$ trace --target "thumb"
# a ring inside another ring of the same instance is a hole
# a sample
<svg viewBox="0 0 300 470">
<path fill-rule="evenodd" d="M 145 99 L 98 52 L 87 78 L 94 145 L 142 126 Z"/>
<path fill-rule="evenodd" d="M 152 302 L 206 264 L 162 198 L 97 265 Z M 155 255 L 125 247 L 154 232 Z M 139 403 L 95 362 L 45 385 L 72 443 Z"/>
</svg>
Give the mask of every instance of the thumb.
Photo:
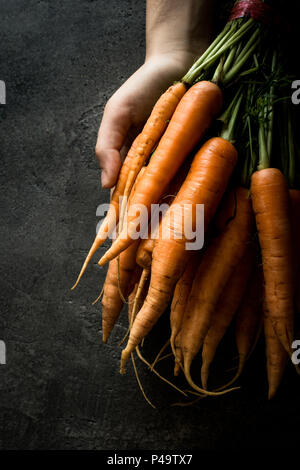
<svg viewBox="0 0 300 470">
<path fill-rule="evenodd" d="M 120 151 L 125 141 L 129 129 L 131 125 L 130 113 L 127 107 L 118 106 L 118 104 L 109 100 L 105 108 L 98 134 L 97 142 L 95 150 L 101 171 L 101 183 L 103 188 L 112 188 L 116 182 L 122 162 Z"/>
</svg>

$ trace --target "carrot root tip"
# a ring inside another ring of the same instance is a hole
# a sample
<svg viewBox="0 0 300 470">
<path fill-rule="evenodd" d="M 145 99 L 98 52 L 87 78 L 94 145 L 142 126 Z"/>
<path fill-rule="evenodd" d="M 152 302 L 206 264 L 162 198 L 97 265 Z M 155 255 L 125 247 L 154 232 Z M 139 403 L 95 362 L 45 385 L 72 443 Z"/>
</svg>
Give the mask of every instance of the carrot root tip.
<svg viewBox="0 0 300 470">
<path fill-rule="evenodd" d="M 275 388 L 271 387 L 273 388 L 269 388 L 268 395 L 268 400 L 272 400 L 274 397 L 276 393 L 277 389 L 278 388 Z"/>
<path fill-rule="evenodd" d="M 209 367 L 207 366 L 202 365 L 201 372 L 201 380 L 202 386 L 204 390 L 207 390 L 207 386 L 209 373 Z"/>
<path fill-rule="evenodd" d="M 175 360 L 174 369 L 174 376 L 178 376 L 180 372 L 181 368 L 179 363 L 176 361 Z"/>
<path fill-rule="evenodd" d="M 125 365 L 128 359 L 130 358 L 131 352 L 127 351 L 126 347 L 122 352 L 121 354 L 121 358 L 120 373 L 123 374 L 124 374 L 126 369 L 125 370 Z"/>
<path fill-rule="evenodd" d="M 107 334 L 103 332 L 102 335 L 102 341 L 105 345 L 106 344 L 108 339 L 108 335 Z"/>
</svg>

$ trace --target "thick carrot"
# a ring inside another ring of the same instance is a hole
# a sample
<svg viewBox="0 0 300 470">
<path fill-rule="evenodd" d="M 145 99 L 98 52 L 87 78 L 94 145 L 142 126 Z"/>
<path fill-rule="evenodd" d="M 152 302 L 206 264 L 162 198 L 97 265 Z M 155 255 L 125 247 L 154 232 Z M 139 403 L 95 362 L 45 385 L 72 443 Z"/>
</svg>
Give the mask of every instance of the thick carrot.
<svg viewBox="0 0 300 470">
<path fill-rule="evenodd" d="M 276 334 L 283 347 L 291 356 L 292 352 L 291 346 L 293 341 L 294 291 L 291 224 L 289 206 L 289 193 L 287 183 L 281 171 L 275 168 L 267 168 L 253 173 L 251 180 L 251 192 L 261 250 L 265 283 L 265 294 L 268 314 Z"/>
<path fill-rule="evenodd" d="M 262 299 L 263 277 L 261 266 L 256 266 L 256 268 L 252 274 L 248 286 L 237 313 L 235 325 L 235 339 L 239 357 L 238 370 L 237 368 L 236 378 L 241 374 L 248 356 L 255 345 L 257 337 L 261 327 L 262 305 Z"/>
<path fill-rule="evenodd" d="M 211 325 L 204 339 L 202 354 L 202 362 L 201 375 L 202 385 L 206 390 L 210 365 L 215 355 L 218 345 L 225 334 L 240 304 L 242 298 L 245 291 L 252 271 L 255 263 L 255 250 L 250 244 L 243 257 L 229 279 L 214 311 L 211 316 Z"/>
<path fill-rule="evenodd" d="M 162 217 L 160 213 L 159 221 L 158 219 L 156 225 L 150 222 L 148 229 L 148 238 L 141 240 L 137 253 L 136 257 L 136 261 L 139 266 L 143 268 L 150 268 L 152 260 L 152 255 L 155 243 L 159 236 L 161 220 Z M 172 181 L 169 185 L 164 196 L 163 196 L 159 202 L 162 204 L 170 205 L 173 202 L 187 175 L 190 167 L 190 164 L 186 161 L 179 170 Z M 144 167 L 143 170 L 147 168 Z M 135 184 L 134 188 L 137 186 Z"/>
<path fill-rule="evenodd" d="M 116 187 L 115 188 L 111 197 L 109 209 L 98 231 L 94 241 L 84 262 L 77 279 L 72 289 L 76 287 L 80 280 L 93 256 L 100 247 L 112 233 L 118 223 L 119 213 L 119 205 L 120 199 L 123 195 L 127 179 L 133 159 L 135 158 L 139 135 L 134 141 L 127 155 L 121 168 Z"/>
<path fill-rule="evenodd" d="M 185 314 L 181 331 L 181 344 L 184 360 L 184 370 L 186 378 L 191 386 L 200 391 L 199 387 L 195 385 L 191 377 L 190 372 L 191 365 L 194 358 L 200 349 L 211 323 L 211 317 L 217 305 L 219 299 L 232 273 L 241 260 L 250 242 L 253 231 L 253 218 L 250 200 L 248 197 L 248 190 L 242 187 L 239 187 L 234 190 L 236 194 L 236 215 L 227 225 L 223 232 L 216 238 L 208 248 L 203 257 L 193 282 L 192 288 Z"/>
<path fill-rule="evenodd" d="M 158 219 L 154 227 L 152 223 L 149 224 L 148 233 L 148 238 L 141 241 L 137 252 L 136 261 L 137 263 L 143 270 L 134 303 L 132 315 L 132 322 L 142 305 L 140 297 L 143 295 L 146 290 L 144 286 L 148 281 L 150 274 L 152 259 L 152 255 L 156 240 L 159 238 L 159 234 L 161 231 L 161 216 L 159 221 Z M 178 192 L 187 174 L 191 164 L 186 160 L 168 187 L 165 195 L 161 198 L 160 203 L 171 204 Z"/>
<path fill-rule="evenodd" d="M 138 240 L 121 254 L 119 262 L 120 287 L 118 281 L 118 260 L 116 259 L 110 262 L 104 286 L 104 292 L 102 300 L 102 339 L 105 344 L 118 318 L 124 303 L 124 297 L 128 297 L 131 278 L 135 270 L 136 266 L 135 258 L 139 240 Z M 119 288 L 121 288 L 122 296 L 120 295 Z"/>
<path fill-rule="evenodd" d="M 292 224 L 293 256 L 294 266 L 295 288 L 295 302 L 296 308 L 298 313 L 300 313 L 300 246 L 299 242 L 300 238 L 300 190 L 290 189 L 289 192 L 290 197 L 291 217 Z"/>
<path fill-rule="evenodd" d="M 128 246 L 132 243 L 137 225 L 137 210 L 142 206 L 149 211 L 152 204 L 158 202 L 166 188 L 189 153 L 201 139 L 206 131 L 210 126 L 215 116 L 219 113 L 222 103 L 222 93 L 218 86 L 210 82 L 202 81 L 191 87 L 183 97 L 176 109 L 166 130 L 157 147 L 153 156 L 150 160 L 143 178 L 137 188 L 128 212 L 128 217 L 126 226 L 117 239 L 99 262 L 101 266 L 115 257 Z"/>
<path fill-rule="evenodd" d="M 204 204 L 204 229 L 207 227 L 215 212 L 225 190 L 229 179 L 237 160 L 237 152 L 230 142 L 222 138 L 212 138 L 203 145 L 194 158 L 191 168 L 178 194 L 163 218 L 161 226 L 161 237 L 155 244 L 153 254 L 150 285 L 146 299 L 142 308 L 136 318 L 132 328 L 127 346 L 122 352 L 121 371 L 123 371 L 124 363 L 135 348 L 151 329 L 166 308 L 171 298 L 176 283 L 182 274 L 191 255 L 186 248 L 187 240 L 185 230 L 189 220 L 195 231 L 196 217 L 195 210 L 197 204 Z"/>
<path fill-rule="evenodd" d="M 269 387 L 268 396 L 269 400 L 274 397 L 282 379 L 285 369 L 287 361 L 288 355 L 286 351 L 283 347 L 276 334 L 273 327 L 267 307 L 266 303 L 264 303 L 264 332 L 265 338 L 266 356 L 266 360 L 268 383 Z"/>
</svg>

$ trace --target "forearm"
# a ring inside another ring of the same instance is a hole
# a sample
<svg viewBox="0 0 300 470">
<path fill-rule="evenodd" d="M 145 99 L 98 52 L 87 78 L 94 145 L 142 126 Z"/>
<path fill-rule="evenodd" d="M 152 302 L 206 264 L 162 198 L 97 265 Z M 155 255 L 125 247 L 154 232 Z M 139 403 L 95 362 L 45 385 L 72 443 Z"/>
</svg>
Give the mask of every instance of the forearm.
<svg viewBox="0 0 300 470">
<path fill-rule="evenodd" d="M 155 55 L 167 53 L 181 54 L 187 60 L 193 62 L 208 46 L 210 42 L 212 32 L 213 0 L 147 0 L 146 27 L 146 59 Z"/>
</svg>

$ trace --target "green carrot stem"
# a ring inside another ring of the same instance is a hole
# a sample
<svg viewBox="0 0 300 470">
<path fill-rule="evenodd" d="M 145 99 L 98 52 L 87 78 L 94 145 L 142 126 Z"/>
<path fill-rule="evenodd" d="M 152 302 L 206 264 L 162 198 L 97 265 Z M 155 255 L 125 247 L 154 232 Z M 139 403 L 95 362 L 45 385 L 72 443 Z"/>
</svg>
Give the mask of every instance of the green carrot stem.
<svg viewBox="0 0 300 470">
<path fill-rule="evenodd" d="M 232 112 L 236 105 L 240 94 L 242 89 L 241 85 L 240 87 L 232 100 L 229 105 L 224 111 L 217 119 L 219 121 L 223 122 L 223 128 L 225 128 L 225 126 L 228 126 L 229 121 L 232 114 Z"/>
<path fill-rule="evenodd" d="M 239 76 L 239 77 L 243 77 L 249 75 L 258 71 L 258 67 L 253 67 L 249 69 L 240 73 Z"/>
<path fill-rule="evenodd" d="M 182 81 L 188 83 L 193 83 L 198 77 L 201 72 L 206 69 L 219 59 L 226 51 L 240 40 L 253 26 L 253 21 L 251 17 L 248 21 L 247 21 L 230 37 L 229 33 L 229 39 L 222 45 L 217 45 L 215 49 L 208 55 L 204 61 L 200 57 L 199 62 L 197 67 L 193 67 L 193 70 L 188 72 L 183 78 Z M 230 34 L 233 31 L 229 31 Z"/>
<path fill-rule="evenodd" d="M 226 76 L 224 73 L 223 84 L 223 85 L 227 84 L 236 78 L 236 77 L 243 66 L 252 54 L 257 47 L 260 42 L 259 37 L 258 39 L 259 31 L 257 29 L 247 44 L 243 49 L 240 54 L 235 64 L 228 73 Z"/>
<path fill-rule="evenodd" d="M 213 53 L 216 48 L 216 47 L 220 47 L 228 38 L 231 32 L 230 29 L 232 24 L 228 23 L 227 23 L 221 32 L 212 43 L 200 57 L 192 66 L 187 73 L 183 78 L 182 81 L 186 83 L 190 83 L 189 78 L 193 71 L 198 68 L 205 59 L 212 53 Z"/>
<path fill-rule="evenodd" d="M 221 81 L 221 79 L 223 72 L 224 61 L 224 57 L 222 56 L 219 63 L 218 67 L 217 67 L 213 76 L 212 81 L 213 82 L 217 84 Z"/>
<path fill-rule="evenodd" d="M 222 55 L 223 53 L 235 44 L 249 31 L 253 24 L 253 20 L 251 18 L 246 22 L 245 22 L 243 26 L 237 30 L 227 42 L 220 47 L 218 48 L 217 52 L 213 55 L 209 56 L 203 64 L 202 62 L 202 67 L 209 65 Z"/>
<path fill-rule="evenodd" d="M 293 135 L 292 128 L 291 112 L 289 108 L 288 115 L 288 123 L 287 121 L 288 129 L 288 146 L 289 160 L 289 164 L 288 179 L 290 187 L 293 188 L 295 185 L 295 151 Z"/>
<path fill-rule="evenodd" d="M 260 119 L 259 128 L 258 138 L 259 144 L 259 161 L 258 170 L 260 170 L 265 169 L 270 167 L 270 158 L 268 152 L 265 133 L 264 122 Z"/>
<path fill-rule="evenodd" d="M 228 123 L 224 122 L 224 126 L 220 136 L 229 141 L 233 141 L 234 133 L 235 126 L 240 107 L 243 96 L 240 89 L 237 94 L 234 100 L 234 104 L 232 108 L 232 111 L 231 116 Z"/>
<path fill-rule="evenodd" d="M 223 73 L 226 74 L 232 63 L 236 53 L 238 47 L 234 46 L 229 53 L 223 67 Z"/>
<path fill-rule="evenodd" d="M 272 101 L 269 105 L 269 119 L 267 144 L 268 148 L 268 154 L 271 155 L 272 153 L 273 134 L 274 118 L 274 113 L 273 109 L 274 101 L 273 103 L 274 97 L 274 83 L 272 83 L 270 90 L 270 92 L 269 101 L 273 100 Z M 273 54 L 272 60 L 271 69 L 273 75 L 276 69 L 277 56 L 276 51 Z"/>
</svg>

